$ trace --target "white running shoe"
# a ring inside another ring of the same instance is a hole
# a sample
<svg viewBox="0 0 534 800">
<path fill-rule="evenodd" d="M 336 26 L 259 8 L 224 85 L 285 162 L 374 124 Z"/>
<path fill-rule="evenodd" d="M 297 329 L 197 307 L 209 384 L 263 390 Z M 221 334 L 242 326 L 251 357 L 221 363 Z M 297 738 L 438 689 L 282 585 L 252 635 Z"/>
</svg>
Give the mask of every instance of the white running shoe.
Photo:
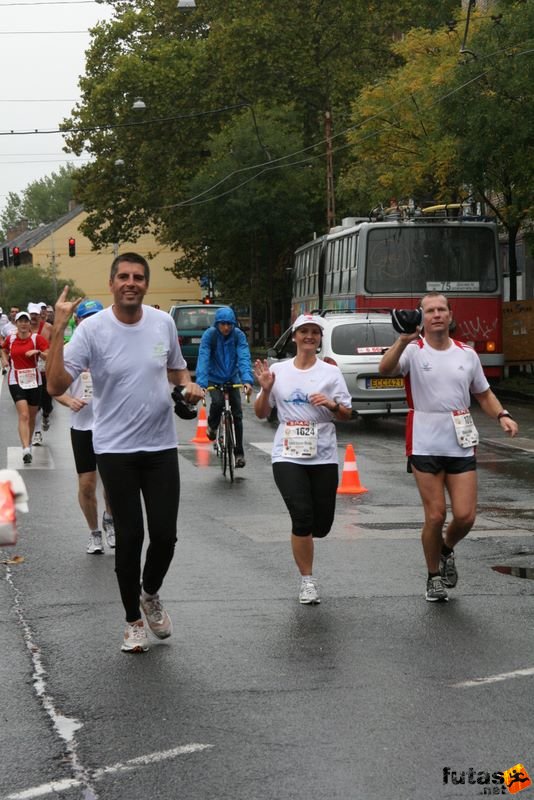
<svg viewBox="0 0 534 800">
<path fill-rule="evenodd" d="M 321 602 L 318 593 L 317 588 L 314 582 L 309 580 L 303 580 L 301 584 L 299 595 L 299 602 L 302 604 L 318 604 Z"/>
<path fill-rule="evenodd" d="M 89 554 L 103 554 L 104 550 L 101 532 L 97 531 L 98 532 L 92 532 L 90 535 L 86 551 Z"/>
<path fill-rule="evenodd" d="M 127 624 L 124 634 L 123 643 L 120 649 L 124 652 L 133 653 L 142 653 L 148 651 L 149 645 L 144 624 L 141 621 L 137 623 Z"/>
<path fill-rule="evenodd" d="M 43 437 L 41 432 L 40 431 L 36 431 L 33 435 L 32 444 L 34 446 L 41 446 L 43 443 Z"/>
<path fill-rule="evenodd" d="M 116 544 L 114 527 L 113 518 L 104 511 L 102 519 L 102 528 L 105 535 L 108 546 L 110 549 L 114 549 Z"/>
<path fill-rule="evenodd" d="M 150 629 L 157 638 L 164 639 L 171 636 L 173 629 L 172 622 L 168 613 L 163 607 L 158 594 L 151 596 L 147 595 L 142 590 L 140 599 L 140 603 Z"/>
</svg>

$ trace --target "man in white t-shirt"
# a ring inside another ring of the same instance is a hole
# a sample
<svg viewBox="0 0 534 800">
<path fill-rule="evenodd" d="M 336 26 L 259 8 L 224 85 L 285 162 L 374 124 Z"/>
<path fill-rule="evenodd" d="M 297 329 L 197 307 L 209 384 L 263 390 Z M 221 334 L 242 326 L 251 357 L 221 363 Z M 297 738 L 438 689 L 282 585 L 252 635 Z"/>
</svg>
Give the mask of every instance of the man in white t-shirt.
<svg viewBox="0 0 534 800">
<path fill-rule="evenodd" d="M 12 306 L 6 318 L 2 322 L 0 329 L 0 343 L 4 339 L 9 335 L 13 333 L 17 334 L 17 328 L 15 323 L 15 319 L 16 315 L 19 311 L 19 307 Z"/>
<path fill-rule="evenodd" d="M 384 376 L 404 375 L 409 408 L 406 432 L 406 449 L 409 471 L 413 472 L 424 507 L 425 520 L 422 532 L 422 543 L 428 571 L 426 599 L 431 602 L 448 600 L 447 588 L 455 587 L 458 578 L 453 549 L 471 530 L 476 517 L 477 489 L 475 446 L 479 439 L 469 411 L 470 395 L 474 396 L 486 414 L 499 421 L 502 429 L 511 436 L 517 435 L 518 426 L 491 390 L 475 351 L 465 344 L 451 339 L 449 333 L 452 315 L 448 299 L 438 292 L 430 292 L 421 299 L 424 339 L 420 335 L 420 327 L 413 333 L 402 334 L 382 358 L 379 371 Z M 443 533 L 446 516 L 446 490 L 450 498 L 452 517 Z"/>
<path fill-rule="evenodd" d="M 90 370 L 93 388 L 93 443 L 98 468 L 112 508 L 116 538 L 116 572 L 127 621 L 121 650 L 138 654 L 149 649 L 141 608 L 152 632 L 161 640 L 172 634 L 172 623 L 159 598 L 159 591 L 174 554 L 180 488 L 175 424 L 168 382 L 183 386 L 183 398 L 190 403 L 197 403 L 204 393 L 191 379 L 179 345 L 175 327 L 170 315 L 142 303 L 149 284 L 149 265 L 143 257 L 135 253 L 124 253 L 114 258 L 109 282 L 113 305 L 88 319 L 74 331 L 66 358 L 63 352 L 63 336 L 69 320 L 81 301 L 67 302 L 68 286 L 64 289 L 56 305 L 51 347 L 52 359 L 47 365 L 48 382 L 52 395 L 61 395 L 82 372 Z M 141 575 L 141 558 L 144 530 L 141 495 L 144 501 L 150 542 Z"/>
</svg>

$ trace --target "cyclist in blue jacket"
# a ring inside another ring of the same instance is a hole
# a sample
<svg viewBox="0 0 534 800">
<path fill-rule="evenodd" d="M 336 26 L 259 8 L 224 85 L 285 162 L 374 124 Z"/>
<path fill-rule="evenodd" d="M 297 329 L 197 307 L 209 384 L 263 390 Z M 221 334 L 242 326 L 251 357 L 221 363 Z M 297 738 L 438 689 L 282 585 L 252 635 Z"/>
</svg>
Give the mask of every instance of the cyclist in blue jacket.
<svg viewBox="0 0 534 800">
<path fill-rule="evenodd" d="M 243 331 L 237 327 L 237 321 L 234 311 L 229 307 L 222 307 L 217 310 L 214 325 L 205 331 L 200 342 L 196 371 L 196 383 L 204 389 L 211 385 L 219 386 L 225 383 L 243 384 L 245 393 L 249 394 L 252 388 L 254 379 L 252 371 L 250 351 L 247 339 Z M 233 388 L 230 393 L 230 402 L 235 425 L 236 443 L 235 451 L 237 468 L 245 467 L 243 440 L 242 408 L 239 388 Z M 211 440 L 215 440 L 216 434 L 224 404 L 223 392 L 216 388 L 211 393 L 211 402 L 208 417 L 207 437 Z"/>
</svg>

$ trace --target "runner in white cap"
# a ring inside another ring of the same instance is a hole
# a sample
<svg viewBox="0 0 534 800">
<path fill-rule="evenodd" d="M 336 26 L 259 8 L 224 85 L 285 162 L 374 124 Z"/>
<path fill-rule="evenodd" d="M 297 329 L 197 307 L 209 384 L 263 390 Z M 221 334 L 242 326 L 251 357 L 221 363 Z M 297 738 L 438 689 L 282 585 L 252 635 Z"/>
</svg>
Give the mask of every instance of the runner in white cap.
<svg viewBox="0 0 534 800">
<path fill-rule="evenodd" d="M 24 464 L 30 464 L 32 460 L 31 444 L 36 415 L 40 404 L 41 376 L 38 366 L 38 360 L 40 356 L 45 357 L 49 346 L 48 341 L 40 334 L 32 333 L 30 325 L 30 315 L 25 311 L 19 311 L 15 317 L 15 323 L 17 327 L 17 333 L 8 335 L 2 344 L 1 357 L 3 367 L 8 367 L 8 382 L 9 390 L 15 404 L 18 417 L 18 431 L 22 446 L 22 459 Z"/>
<path fill-rule="evenodd" d="M 334 420 L 349 420 L 352 414 L 351 396 L 339 367 L 324 362 L 317 357 L 324 325 L 323 318 L 310 314 L 305 314 L 298 317 L 293 325 L 293 339 L 297 348 L 297 357 L 269 366 L 266 361 L 257 360 L 255 364 L 255 376 L 262 389 L 255 400 L 255 413 L 260 418 L 268 417 L 272 408 L 276 405 L 279 423 L 273 445 L 272 458 L 274 479 L 290 514 L 292 524 L 291 539 L 293 557 L 301 576 L 299 600 L 303 604 L 318 604 L 320 600 L 313 570 L 315 538 L 324 538 L 330 531 L 334 518 L 338 480 L 338 453 Z"/>
</svg>

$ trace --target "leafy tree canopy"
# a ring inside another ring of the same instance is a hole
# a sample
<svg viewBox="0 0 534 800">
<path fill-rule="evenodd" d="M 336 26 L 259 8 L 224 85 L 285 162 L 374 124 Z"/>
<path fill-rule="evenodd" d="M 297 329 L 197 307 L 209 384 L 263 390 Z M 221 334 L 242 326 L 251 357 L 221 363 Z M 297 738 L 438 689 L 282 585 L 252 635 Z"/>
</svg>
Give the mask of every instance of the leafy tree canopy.
<svg viewBox="0 0 534 800">
<path fill-rule="evenodd" d="M 115 17 L 95 29 L 81 86 L 83 99 L 64 123 L 67 145 L 78 155 L 86 148 L 95 160 L 80 171 L 77 190 L 88 214 L 82 230 L 96 246 L 135 238 L 150 229 L 162 240 L 186 248 L 186 257 L 177 268 L 184 274 L 200 269 L 209 230 L 209 252 L 219 253 L 222 273 L 240 289 L 250 284 L 251 258 L 258 274 L 268 273 L 273 262 L 284 260 L 299 230 L 325 230 L 325 112 L 332 114 L 336 147 L 334 171 L 339 173 L 348 158 L 344 130 L 350 123 L 350 104 L 365 83 L 401 61 L 391 44 L 413 24 L 444 25 L 458 0 L 448 0 L 439 4 L 417 4 L 403 0 L 364 1 L 280 0 L 211 0 L 190 13 L 176 11 L 176 0 L 113 1 Z M 232 172 L 299 151 L 310 158 L 305 181 L 296 168 L 278 172 L 271 168 L 245 187 L 194 209 L 186 202 L 198 188 L 207 189 L 210 177 L 224 179 L 223 164 Z M 265 231 L 243 238 L 244 220 L 260 209 Z M 264 244 L 272 234 L 268 224 L 278 208 L 286 211 L 271 249 Z M 146 105 L 144 113 L 132 110 L 134 98 L 141 97 Z M 281 140 L 271 122 L 279 118 L 286 140 Z"/>
<path fill-rule="evenodd" d="M 366 213 L 372 207 L 396 199 L 415 198 L 419 201 L 428 200 L 457 201 L 461 183 L 457 159 L 457 137 L 440 124 L 439 104 L 451 89 L 450 83 L 458 63 L 461 40 L 460 20 L 451 17 L 450 25 L 434 31 L 424 28 L 413 29 L 393 47 L 402 64 L 387 76 L 366 86 L 353 105 L 354 128 L 349 137 L 352 159 L 340 180 L 340 194 L 351 203 L 357 213 Z M 472 30 L 478 22 L 473 19 Z"/>
<path fill-rule="evenodd" d="M 519 227 L 534 214 L 534 56 L 534 1 L 501 2 L 492 7 L 492 16 L 479 26 L 470 43 L 474 56 L 465 64 L 456 67 L 448 85 L 463 81 L 462 92 L 449 93 L 439 107 L 439 125 L 457 142 L 458 170 L 466 184 L 472 187 L 508 230 Z"/>
<path fill-rule="evenodd" d="M 484 202 L 485 208 L 492 211 L 508 232 L 511 282 L 510 297 L 515 300 L 515 241 L 518 230 L 532 218 L 534 208 L 533 187 L 534 179 L 534 4 L 533 0 L 510 0 L 492 3 L 489 9 L 472 16 L 466 53 L 459 53 L 465 34 L 465 17 L 458 12 L 456 23 L 451 22 L 447 30 L 415 29 L 393 48 L 403 63 L 384 80 L 372 83 L 362 91 L 353 107 L 355 129 L 350 137 L 353 159 L 342 175 L 341 188 L 345 201 L 352 201 L 357 211 L 364 212 L 381 201 L 412 198 L 419 202 L 427 200 L 451 202 L 470 198 Z"/>
<path fill-rule="evenodd" d="M 149 218 L 158 227 L 171 224 L 168 219 L 162 220 L 161 207 L 187 198 L 186 189 L 198 169 L 203 170 L 208 138 L 224 128 L 243 103 L 273 109 L 291 104 L 295 111 L 295 124 L 306 146 L 324 145 L 324 112 L 329 109 L 339 131 L 346 124 L 351 101 L 365 81 L 399 59 L 390 49 L 394 35 L 424 17 L 431 24 L 446 20 L 456 1 L 448 0 L 425 13 L 404 0 L 384 0 L 380 3 L 346 0 L 334 4 L 316 0 L 265 3 L 261 0 L 211 0 L 191 13 L 177 12 L 175 0 L 155 4 L 146 0 L 115 2 L 116 18 L 97 27 L 88 56 L 86 76 L 81 81 L 83 100 L 66 123 L 68 145 L 79 154 L 85 146 L 97 159 L 81 171 L 79 193 L 89 214 L 84 231 L 98 244 L 136 237 L 146 231 Z M 137 95 L 148 105 L 143 117 L 135 116 L 131 105 Z M 317 162 L 316 171 L 324 176 L 324 165 Z M 342 164 L 342 149 L 337 157 Z"/>
<path fill-rule="evenodd" d="M 70 164 L 59 168 L 58 172 L 32 182 L 23 191 L 21 195 L 11 192 L 9 193 L 6 205 L 0 216 L 0 226 L 5 237 L 6 232 L 23 219 L 27 219 L 29 228 L 33 228 L 42 223 L 50 223 L 68 211 L 69 203 L 74 197 L 74 176 L 76 172 L 76 167 Z"/>
<path fill-rule="evenodd" d="M 16 306 L 22 309 L 26 309 L 28 302 L 45 302 L 52 305 L 56 302 L 58 295 L 57 281 L 54 277 L 52 269 L 27 266 L 17 268 L 1 269 L 0 274 L 0 305 L 5 309 L 11 306 Z M 76 296 L 84 296 L 84 292 L 77 287 L 72 281 L 62 279 L 62 286 L 68 284 L 71 288 L 72 293 Z"/>
<path fill-rule="evenodd" d="M 534 1 L 507 0 L 491 6 L 491 16 L 485 18 L 486 25 L 480 25 L 470 44 L 473 55 L 467 64 L 455 70 L 453 81 L 464 80 L 462 93 L 450 93 L 440 107 L 440 122 L 444 131 L 457 141 L 458 173 L 474 195 L 483 200 L 486 208 L 491 210 L 506 229 L 508 237 L 510 300 L 517 299 L 517 276 L 516 237 L 521 228 L 531 229 L 534 212 L 534 142 L 532 132 L 534 128 Z"/>
<path fill-rule="evenodd" d="M 295 110 L 287 108 L 274 111 L 259 110 L 262 122 L 257 131 L 258 139 L 252 139 L 250 133 L 251 120 L 248 110 L 244 111 L 209 141 L 211 158 L 192 180 L 188 188 L 191 201 L 182 208 L 179 238 L 185 253 L 173 270 L 178 277 L 199 277 L 208 273 L 218 287 L 237 301 L 244 301 L 252 295 L 256 301 L 266 297 L 273 283 L 279 282 L 285 289 L 290 253 L 302 240 L 313 235 L 310 223 L 310 202 L 321 203 L 322 187 L 318 185 L 312 158 L 305 153 L 285 160 L 279 154 L 302 151 L 302 140 L 294 123 Z M 269 161 L 263 150 L 268 147 Z"/>
</svg>

